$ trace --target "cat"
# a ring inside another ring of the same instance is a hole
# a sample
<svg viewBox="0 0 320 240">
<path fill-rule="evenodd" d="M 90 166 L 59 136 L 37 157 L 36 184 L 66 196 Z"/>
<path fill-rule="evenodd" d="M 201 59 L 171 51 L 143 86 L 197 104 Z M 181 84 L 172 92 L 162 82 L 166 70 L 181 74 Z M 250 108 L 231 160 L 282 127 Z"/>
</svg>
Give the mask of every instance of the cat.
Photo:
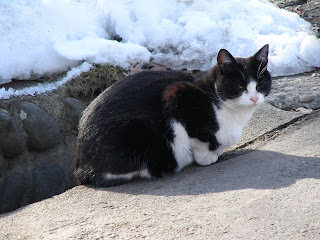
<svg viewBox="0 0 320 240">
<path fill-rule="evenodd" d="M 143 178 L 162 177 L 176 172 L 195 161 L 198 165 L 205 166 L 215 163 L 226 148 L 234 144 L 240 139 L 243 128 L 251 117 L 255 108 L 262 103 L 271 90 L 271 76 L 267 69 L 269 45 L 264 46 L 252 56 L 247 58 L 234 58 L 226 49 L 221 49 L 217 56 L 217 64 L 208 72 L 197 78 L 180 71 L 168 71 L 140 72 L 129 76 L 113 85 L 100 94 L 84 111 L 79 124 L 79 133 L 76 141 L 74 166 L 75 174 L 78 184 L 92 184 L 98 187 L 104 187 L 122 184 L 134 178 Z"/>
</svg>

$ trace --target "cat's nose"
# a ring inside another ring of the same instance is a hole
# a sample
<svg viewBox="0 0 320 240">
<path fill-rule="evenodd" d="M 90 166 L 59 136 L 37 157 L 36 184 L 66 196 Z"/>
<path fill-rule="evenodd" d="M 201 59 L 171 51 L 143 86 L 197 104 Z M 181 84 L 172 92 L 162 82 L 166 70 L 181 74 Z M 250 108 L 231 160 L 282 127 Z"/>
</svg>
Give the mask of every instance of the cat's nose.
<svg viewBox="0 0 320 240">
<path fill-rule="evenodd" d="M 249 99 L 254 103 L 255 103 L 260 99 L 256 96 L 254 96 Z"/>
</svg>

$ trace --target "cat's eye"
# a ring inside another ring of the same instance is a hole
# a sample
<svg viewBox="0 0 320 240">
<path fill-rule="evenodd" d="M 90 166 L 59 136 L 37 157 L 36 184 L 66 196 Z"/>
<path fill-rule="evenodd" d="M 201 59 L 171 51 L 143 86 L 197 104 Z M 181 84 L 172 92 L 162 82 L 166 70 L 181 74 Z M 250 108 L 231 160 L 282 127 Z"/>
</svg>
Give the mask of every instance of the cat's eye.
<svg viewBox="0 0 320 240">
<path fill-rule="evenodd" d="M 246 90 L 248 89 L 244 86 L 241 85 L 238 87 L 242 90 L 248 91 Z"/>
</svg>

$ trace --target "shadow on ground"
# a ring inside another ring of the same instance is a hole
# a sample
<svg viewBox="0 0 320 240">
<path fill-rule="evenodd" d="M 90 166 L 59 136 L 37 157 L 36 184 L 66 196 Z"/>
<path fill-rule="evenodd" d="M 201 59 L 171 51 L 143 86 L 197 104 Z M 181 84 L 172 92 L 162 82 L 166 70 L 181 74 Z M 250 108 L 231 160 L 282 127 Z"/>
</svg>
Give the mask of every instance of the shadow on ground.
<svg viewBox="0 0 320 240">
<path fill-rule="evenodd" d="M 231 191 L 245 189 L 278 189 L 287 187 L 302 179 L 311 178 L 320 179 L 320 158 L 314 157 L 306 157 L 287 155 L 278 152 L 257 150 L 253 151 L 249 150 L 243 150 L 241 154 L 228 160 L 223 159 L 215 164 L 206 167 L 192 166 L 177 174 L 160 179 L 148 180 L 141 180 L 124 185 L 107 188 L 100 188 L 96 190 L 139 195 L 173 196 L 190 195 L 197 195 L 209 193 Z"/>
<path fill-rule="evenodd" d="M 290 187 L 300 180 L 307 179 L 320 179 L 320 157 L 308 157 L 289 155 L 273 151 L 253 150 L 237 150 L 230 154 L 226 154 L 219 162 L 210 166 L 204 167 L 193 165 L 176 174 L 160 179 L 135 181 L 124 185 L 106 188 L 95 188 L 80 186 L 79 189 L 72 189 L 71 195 L 67 192 L 62 194 L 61 198 L 74 199 L 80 206 L 85 202 L 91 202 L 94 207 L 106 191 L 106 197 L 109 198 L 126 201 L 127 198 L 133 200 L 129 195 L 140 197 L 142 202 L 145 196 L 162 196 L 169 197 L 209 195 L 213 193 L 220 193 L 234 191 L 239 191 L 249 189 L 266 189 L 275 190 Z M 12 212 L 0 215 L 0 218 L 15 214 L 26 207 L 22 207 Z M 53 202 L 61 197 L 57 196 Z M 122 196 L 117 195 L 119 192 Z"/>
</svg>

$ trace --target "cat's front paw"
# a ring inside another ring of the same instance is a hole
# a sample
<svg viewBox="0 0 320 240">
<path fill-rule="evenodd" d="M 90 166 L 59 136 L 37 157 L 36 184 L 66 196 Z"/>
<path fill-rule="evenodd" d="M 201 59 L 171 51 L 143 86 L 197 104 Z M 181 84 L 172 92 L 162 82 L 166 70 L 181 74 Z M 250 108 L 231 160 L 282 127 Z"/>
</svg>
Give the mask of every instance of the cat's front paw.
<svg viewBox="0 0 320 240">
<path fill-rule="evenodd" d="M 219 157 L 224 153 L 224 148 L 217 148 L 219 149 L 215 150 L 215 154 Z"/>
<path fill-rule="evenodd" d="M 202 166 L 205 166 L 210 165 L 214 163 L 218 160 L 218 155 L 213 152 L 209 151 L 207 155 L 200 154 L 194 153 L 194 156 L 196 163 Z"/>
</svg>

